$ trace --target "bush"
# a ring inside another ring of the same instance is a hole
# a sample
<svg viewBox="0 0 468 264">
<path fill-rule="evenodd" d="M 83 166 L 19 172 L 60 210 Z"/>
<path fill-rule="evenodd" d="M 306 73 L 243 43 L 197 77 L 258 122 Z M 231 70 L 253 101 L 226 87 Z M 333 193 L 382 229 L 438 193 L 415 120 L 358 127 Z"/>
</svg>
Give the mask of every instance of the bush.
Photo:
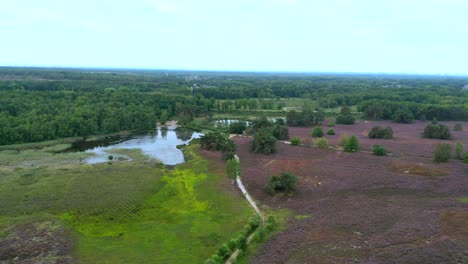
<svg viewBox="0 0 468 264">
<path fill-rule="evenodd" d="M 237 244 L 235 239 L 231 239 L 228 243 L 227 246 L 228 244 L 229 249 L 231 249 L 231 251 L 235 251 L 236 247 L 237 249 Z"/>
<path fill-rule="evenodd" d="M 296 136 L 296 138 L 295 136 L 292 140 L 291 138 L 290 144 L 296 146 L 296 145 L 300 145 L 302 142 L 300 138 Z"/>
<path fill-rule="evenodd" d="M 346 142 L 344 146 L 344 151 L 349 152 L 355 152 L 359 150 L 360 146 L 359 147 L 359 142 L 356 136 L 354 135 L 352 135 Z"/>
<path fill-rule="evenodd" d="M 351 125 L 355 123 L 355 118 L 351 115 L 345 115 L 341 114 L 337 116 L 336 121 L 337 124 Z"/>
<path fill-rule="evenodd" d="M 468 153 L 465 153 L 464 159 L 464 163 L 467 164 L 468 164 Z"/>
<path fill-rule="evenodd" d="M 319 138 L 324 136 L 324 133 L 322 127 L 315 127 L 312 132 L 312 136 L 315 137 L 319 137 Z"/>
<path fill-rule="evenodd" d="M 234 134 L 244 134 L 242 133 L 246 130 L 247 126 L 246 122 L 233 122 L 235 123 L 231 123 L 229 127 L 229 133 Z"/>
<path fill-rule="evenodd" d="M 110 161 L 114 159 L 115 158 L 111 155 L 109 155 L 108 157 L 108 161 L 109 159 Z"/>
<path fill-rule="evenodd" d="M 373 154 L 377 156 L 384 156 L 388 154 L 388 152 L 383 146 L 377 145 L 373 145 Z"/>
<path fill-rule="evenodd" d="M 229 138 L 225 135 L 217 131 L 213 132 L 210 132 L 206 134 L 200 138 L 200 142 L 201 148 L 205 149 L 209 151 L 220 151 L 226 143 L 227 139 Z"/>
<path fill-rule="evenodd" d="M 221 262 L 219 262 L 213 259 L 213 255 L 212 257 L 206 260 L 205 260 L 204 264 L 217 264 L 222 263 L 222 259 Z"/>
<path fill-rule="evenodd" d="M 451 153 L 451 145 L 447 143 L 439 143 L 438 145 L 437 143 L 434 153 L 434 161 L 439 162 L 446 162 L 450 159 Z"/>
<path fill-rule="evenodd" d="M 463 160 L 464 158 L 464 147 L 462 143 L 457 143 L 456 146 L 456 150 L 455 148 L 456 154 L 456 158 L 460 160 Z"/>
<path fill-rule="evenodd" d="M 325 138 L 320 138 L 318 139 L 317 139 L 316 143 L 317 147 L 321 149 L 325 149 L 328 148 L 328 140 Z"/>
<path fill-rule="evenodd" d="M 222 244 L 220 248 L 218 250 L 217 255 L 221 257 L 224 261 L 225 260 L 232 254 L 232 250 L 225 244 Z"/>
<path fill-rule="evenodd" d="M 327 135 L 335 135 L 335 133 L 334 129 L 330 129 L 327 131 Z"/>
<path fill-rule="evenodd" d="M 241 234 L 237 236 L 236 240 L 236 244 L 238 249 L 245 250 L 247 246 L 247 239 L 245 235 L 243 234 Z"/>
<path fill-rule="evenodd" d="M 456 131 L 462 131 L 463 129 L 462 124 L 460 123 L 456 123 L 453 130 Z"/>
<path fill-rule="evenodd" d="M 344 147 L 349 137 L 346 133 L 344 134 L 339 137 L 339 141 L 338 145 Z"/>
<path fill-rule="evenodd" d="M 290 192 L 294 190 L 298 180 L 298 177 L 288 172 L 284 172 L 279 176 L 271 176 L 268 182 L 265 187 L 266 191 L 271 194 L 273 194 L 279 191 L 284 192 Z"/>
<path fill-rule="evenodd" d="M 283 125 L 275 125 L 275 127 L 273 129 L 273 135 L 276 139 L 281 140 L 288 140 L 289 138 L 289 130 L 287 126 Z"/>
<path fill-rule="evenodd" d="M 266 155 L 271 154 L 276 152 L 276 143 L 277 139 L 273 136 L 272 130 L 269 128 L 262 128 L 258 130 L 258 132 L 254 134 L 254 138 L 251 145 L 250 150 L 255 153 L 261 153 Z"/>
<path fill-rule="evenodd" d="M 425 127 L 425 128 L 423 132 L 423 136 L 424 138 L 437 139 L 441 139 L 446 140 L 451 139 L 451 134 L 448 127 L 444 125 L 440 124 L 430 124 Z"/>
<path fill-rule="evenodd" d="M 224 141 L 224 145 L 221 146 L 221 150 L 223 155 L 223 160 L 226 160 L 233 159 L 236 153 L 237 146 L 235 144 L 231 139 L 226 139 L 228 140 Z"/>
<path fill-rule="evenodd" d="M 334 127 L 336 125 L 336 121 L 334 120 L 330 120 L 327 125 L 329 126 L 327 127 Z"/>
<path fill-rule="evenodd" d="M 385 127 L 385 128 L 378 126 L 374 127 L 373 127 L 368 134 L 369 139 L 370 138 L 389 139 L 393 138 L 393 131 L 391 127 Z"/>
<path fill-rule="evenodd" d="M 239 174 L 239 169 L 240 165 L 238 160 L 234 158 L 233 158 L 226 161 L 225 172 L 226 176 L 230 179 L 234 181 L 237 177 Z"/>
</svg>

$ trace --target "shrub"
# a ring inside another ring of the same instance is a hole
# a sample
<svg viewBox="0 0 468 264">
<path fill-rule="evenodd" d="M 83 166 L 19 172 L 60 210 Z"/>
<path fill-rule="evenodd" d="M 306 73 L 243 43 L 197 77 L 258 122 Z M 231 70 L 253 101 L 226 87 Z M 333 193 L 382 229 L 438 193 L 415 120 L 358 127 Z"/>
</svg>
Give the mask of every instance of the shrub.
<svg viewBox="0 0 468 264">
<path fill-rule="evenodd" d="M 327 135 L 335 135 L 335 133 L 334 129 L 330 129 L 327 131 Z"/>
<path fill-rule="evenodd" d="M 236 241 L 237 248 L 244 250 L 247 246 L 247 239 L 245 235 L 243 234 L 241 234 L 237 236 Z"/>
<path fill-rule="evenodd" d="M 336 125 L 336 121 L 334 120 L 330 120 L 328 123 L 328 127 L 334 127 Z"/>
<path fill-rule="evenodd" d="M 451 135 L 448 127 L 444 125 L 440 124 L 430 124 L 425 127 L 425 128 L 423 132 L 423 137 L 425 138 L 438 139 L 447 139 L 445 140 L 451 139 Z"/>
<path fill-rule="evenodd" d="M 237 177 L 239 173 L 239 169 L 240 165 L 238 160 L 234 158 L 227 160 L 225 168 L 225 173 L 229 179 L 230 178 L 231 180 L 235 180 Z"/>
<path fill-rule="evenodd" d="M 317 147 L 321 149 L 325 149 L 328 148 L 328 140 L 325 138 L 320 138 L 318 139 L 317 139 L 316 143 Z"/>
<path fill-rule="evenodd" d="M 222 259 L 221 262 L 219 262 L 213 259 L 213 255 L 212 257 L 206 260 L 205 260 L 204 264 L 217 264 L 222 263 Z"/>
<path fill-rule="evenodd" d="M 250 224 L 250 229 L 253 230 L 254 230 L 258 227 L 260 226 L 261 220 L 259 216 L 254 216 L 256 217 L 250 217 L 248 221 L 249 226 Z"/>
<path fill-rule="evenodd" d="M 456 131 L 462 131 L 463 129 L 462 124 L 460 123 L 456 123 L 453 130 Z"/>
<path fill-rule="evenodd" d="M 276 139 L 281 140 L 288 140 L 289 138 L 289 130 L 287 126 L 283 125 L 275 125 L 275 127 L 273 129 L 273 135 Z"/>
<path fill-rule="evenodd" d="M 276 151 L 276 143 L 277 139 L 274 137 L 270 128 L 262 128 L 258 130 L 258 132 L 254 134 L 254 138 L 251 145 L 250 150 L 255 153 L 261 153 L 266 155 L 277 152 Z"/>
<path fill-rule="evenodd" d="M 224 145 L 221 146 L 221 150 L 223 155 L 223 160 L 226 160 L 233 159 L 235 155 L 237 147 L 234 142 L 230 139 L 226 139 L 228 140 L 224 141 Z"/>
<path fill-rule="evenodd" d="M 344 147 L 349 137 L 346 133 L 344 134 L 339 137 L 339 141 L 338 145 Z"/>
<path fill-rule="evenodd" d="M 229 127 L 229 133 L 234 134 L 244 134 L 242 133 L 246 130 L 247 126 L 246 122 L 233 122 L 235 123 L 231 123 Z"/>
<path fill-rule="evenodd" d="M 468 164 L 468 153 L 465 153 L 464 158 L 464 163 L 467 164 Z"/>
<path fill-rule="evenodd" d="M 268 182 L 265 187 L 266 191 L 271 194 L 273 194 L 279 191 L 285 192 L 289 192 L 293 191 L 298 180 L 297 176 L 294 175 L 288 172 L 284 172 L 279 176 L 271 176 Z"/>
<path fill-rule="evenodd" d="M 111 155 L 109 155 L 108 158 L 108 160 L 113 160 L 115 158 Z"/>
<path fill-rule="evenodd" d="M 217 131 L 213 132 L 211 132 L 206 134 L 200 138 L 200 142 L 201 148 L 205 149 L 209 151 L 220 151 L 225 144 L 228 139 L 229 138 L 225 135 Z"/>
<path fill-rule="evenodd" d="M 356 136 L 354 135 L 352 135 L 346 142 L 344 146 L 344 151 L 349 152 L 354 152 L 358 151 L 360 146 L 359 147 L 359 142 Z"/>
<path fill-rule="evenodd" d="M 377 156 L 384 156 L 388 154 L 388 152 L 383 146 L 377 145 L 373 145 L 373 154 Z"/>
<path fill-rule="evenodd" d="M 439 162 L 446 162 L 450 159 L 451 153 L 451 145 L 447 143 L 439 143 L 438 145 L 437 143 L 434 153 L 434 161 Z"/>
<path fill-rule="evenodd" d="M 222 244 L 220 248 L 218 250 L 217 255 L 221 257 L 224 261 L 225 260 L 232 254 L 232 250 L 230 250 L 228 246 L 226 244 Z"/>
<path fill-rule="evenodd" d="M 315 127 L 312 132 L 312 136 L 315 137 L 319 137 L 319 138 L 324 136 L 324 133 L 322 127 Z"/>
<path fill-rule="evenodd" d="M 355 123 L 355 118 L 351 115 L 345 115 L 341 114 L 337 116 L 336 121 L 337 124 L 351 125 Z"/>
<path fill-rule="evenodd" d="M 393 131 L 391 127 L 385 127 L 385 128 L 378 126 L 374 127 L 373 127 L 368 134 L 369 139 L 370 138 L 389 139 L 393 138 Z"/>
<path fill-rule="evenodd" d="M 455 148 L 456 154 L 456 158 L 460 160 L 463 160 L 464 156 L 464 147 L 462 143 L 457 143 L 456 146 L 456 150 Z"/>
<path fill-rule="evenodd" d="M 291 145 L 297 146 L 295 145 L 300 145 L 302 142 L 300 138 L 296 136 L 297 137 L 293 137 L 295 138 L 291 139 L 290 144 L 291 142 Z"/>
<path fill-rule="evenodd" d="M 232 250 L 230 251 L 234 251 L 237 247 L 237 244 L 235 239 L 231 239 L 228 243 L 228 247 Z"/>
</svg>

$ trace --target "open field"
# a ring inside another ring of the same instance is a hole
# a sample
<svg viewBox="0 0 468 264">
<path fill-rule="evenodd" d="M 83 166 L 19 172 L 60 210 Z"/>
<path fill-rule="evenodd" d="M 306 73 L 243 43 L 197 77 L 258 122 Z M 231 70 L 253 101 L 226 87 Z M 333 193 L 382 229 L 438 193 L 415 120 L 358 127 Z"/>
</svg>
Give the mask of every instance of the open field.
<svg viewBox="0 0 468 264">
<path fill-rule="evenodd" d="M 301 146 L 293 146 L 281 143 L 277 144 L 278 150 L 277 154 L 267 156 L 249 153 L 249 137 L 238 137 L 234 139 L 238 147 L 238 154 L 242 162 L 241 174 L 245 185 L 251 195 L 262 203 L 274 208 L 291 209 L 295 217 L 290 218 L 287 229 L 269 240 L 249 259 L 249 263 L 468 263 L 468 205 L 466 201 L 468 186 L 466 165 L 459 161 L 452 160 L 445 164 L 437 164 L 426 158 L 389 156 L 385 157 L 374 156 L 369 153 L 345 153 L 334 150 L 322 150 Z M 280 195 L 270 196 L 263 189 L 270 175 L 278 174 L 283 171 L 289 171 L 299 176 L 299 182 L 297 192 L 290 196 Z M 302 131 L 310 134 L 311 128 L 303 129 L 292 128 L 292 136 Z M 398 128 L 394 128 L 396 138 L 405 137 Z M 362 125 L 357 125 L 354 129 L 358 132 Z M 403 149 L 403 143 L 399 147 L 408 152 L 411 148 Z M 340 134 L 341 126 L 335 128 Z M 414 154 L 426 153 L 422 151 Z"/>
<path fill-rule="evenodd" d="M 432 158 L 434 148 L 437 143 L 451 143 L 454 151 L 456 142 L 463 142 L 468 149 L 468 122 L 439 122 L 448 126 L 451 131 L 453 139 L 449 140 L 423 139 L 421 135 L 424 129 L 431 122 L 426 122 L 416 121 L 412 124 L 404 124 L 387 121 L 358 121 L 353 125 L 337 125 L 332 127 L 337 135 L 325 135 L 331 145 L 338 145 L 339 137 L 344 134 L 357 136 L 361 145 L 363 150 L 371 151 L 374 144 L 378 144 L 383 146 L 389 150 L 392 154 L 401 154 L 415 156 L 428 157 Z M 373 126 L 390 126 L 393 130 L 393 134 L 394 138 L 389 140 L 381 139 L 372 139 L 368 138 L 368 133 Z M 291 138 L 297 136 L 301 138 L 305 141 L 314 142 L 311 134 L 312 128 L 300 127 L 290 127 L 290 134 Z M 462 123 L 465 131 L 453 131 L 454 123 Z M 327 121 L 323 127 L 325 133 L 330 128 L 326 126 Z"/>
<path fill-rule="evenodd" d="M 197 145 L 192 145 L 184 149 L 188 162 L 169 168 L 149 159 L 138 151 L 125 151 L 134 161 L 113 162 L 96 165 L 79 164 L 83 153 L 66 153 L 54 155 L 46 150 L 1 151 L 2 163 L 0 170 L 0 263 L 179 263 L 201 263 L 241 229 L 253 212 L 243 198 L 224 175 L 224 164 L 216 157 L 199 151 Z"/>
</svg>

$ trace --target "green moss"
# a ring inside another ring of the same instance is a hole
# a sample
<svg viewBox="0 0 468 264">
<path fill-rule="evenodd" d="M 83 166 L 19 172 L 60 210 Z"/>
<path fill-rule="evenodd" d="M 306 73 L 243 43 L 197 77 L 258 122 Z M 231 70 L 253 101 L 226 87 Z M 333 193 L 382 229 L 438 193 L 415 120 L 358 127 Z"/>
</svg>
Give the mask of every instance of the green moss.
<svg viewBox="0 0 468 264">
<path fill-rule="evenodd" d="M 44 228 L 49 228 L 50 221 L 58 219 L 73 231 L 77 240 L 75 256 L 81 263 L 200 263 L 212 254 L 222 242 L 226 241 L 239 232 L 253 213 L 245 200 L 235 192 L 230 192 L 223 187 L 230 181 L 223 176 L 221 167 L 218 173 L 214 172 L 210 163 L 198 154 L 196 146 L 190 146 L 184 149 L 189 158 L 187 163 L 178 165 L 171 169 L 161 166 L 151 166 L 140 152 L 132 150 L 122 150 L 133 158 L 133 162 L 116 162 L 111 165 L 105 164 L 91 165 L 79 164 L 74 153 L 63 153 L 62 158 L 45 151 L 35 151 L 29 150 L 12 153 L 3 153 L 14 165 L 0 166 L 0 233 L 5 234 L 6 230 L 22 223 L 45 221 Z M 30 166 L 20 165 L 32 162 L 43 165 Z M 12 157 L 17 156 L 17 162 Z"/>
</svg>

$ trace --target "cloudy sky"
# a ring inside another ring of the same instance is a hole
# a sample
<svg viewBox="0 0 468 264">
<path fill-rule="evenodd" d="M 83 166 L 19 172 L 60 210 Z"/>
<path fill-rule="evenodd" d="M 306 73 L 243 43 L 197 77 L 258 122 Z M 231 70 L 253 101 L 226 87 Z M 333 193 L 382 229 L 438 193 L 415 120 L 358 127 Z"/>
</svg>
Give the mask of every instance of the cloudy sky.
<svg viewBox="0 0 468 264">
<path fill-rule="evenodd" d="M 452 74 L 468 74 L 468 1 L 461 0 L 235 0 L 56 0 L 0 0 L 0 66 L 52 66 L 219 70 L 268 71 L 353 72 L 378 72 Z"/>
</svg>

